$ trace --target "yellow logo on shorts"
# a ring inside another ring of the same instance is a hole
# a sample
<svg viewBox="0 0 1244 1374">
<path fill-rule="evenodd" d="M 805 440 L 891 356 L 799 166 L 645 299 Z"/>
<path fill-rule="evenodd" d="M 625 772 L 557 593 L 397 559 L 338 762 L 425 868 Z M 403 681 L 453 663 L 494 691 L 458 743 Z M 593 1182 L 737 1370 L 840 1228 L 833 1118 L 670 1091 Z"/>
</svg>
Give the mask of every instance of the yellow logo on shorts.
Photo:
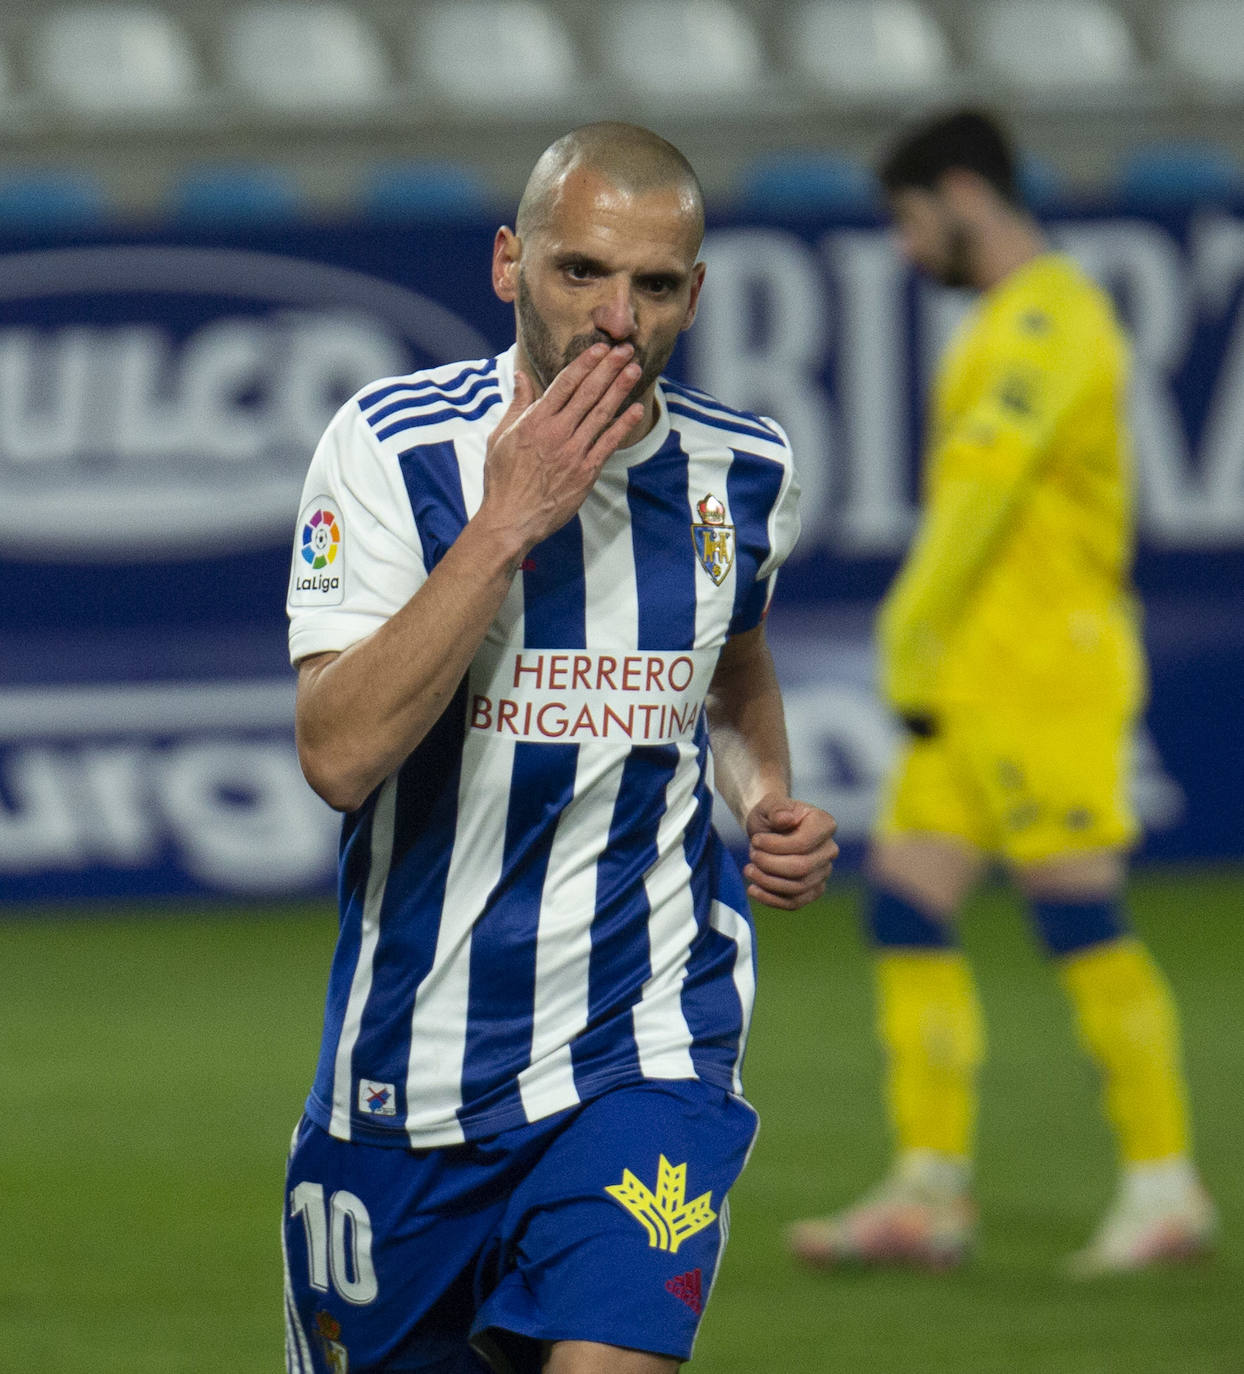
<svg viewBox="0 0 1244 1374">
<path fill-rule="evenodd" d="M 608 1186 L 604 1189 L 643 1226 L 648 1235 L 650 1247 L 676 1254 L 682 1242 L 712 1224 L 717 1215 L 712 1209 L 711 1191 L 702 1194 L 689 1202 L 685 1201 L 687 1164 L 672 1166 L 662 1153 L 659 1157 L 655 1194 L 630 1169 L 624 1169 L 622 1183 Z"/>
</svg>

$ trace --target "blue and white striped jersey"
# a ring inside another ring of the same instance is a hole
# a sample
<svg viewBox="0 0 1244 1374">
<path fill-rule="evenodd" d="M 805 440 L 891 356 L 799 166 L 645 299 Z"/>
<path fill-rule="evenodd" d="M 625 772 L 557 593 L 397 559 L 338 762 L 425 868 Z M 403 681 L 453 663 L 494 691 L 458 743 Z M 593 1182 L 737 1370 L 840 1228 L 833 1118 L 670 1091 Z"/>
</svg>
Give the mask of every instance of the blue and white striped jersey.
<svg viewBox="0 0 1244 1374">
<path fill-rule="evenodd" d="M 307 1114 L 338 1137 L 427 1148 L 460 1142 L 540 1119 L 624 1082 L 698 1077 L 736 1093 L 754 989 L 753 934 L 742 879 L 711 827 L 711 763 L 702 704 L 722 645 L 731 634 L 757 626 L 798 532 L 797 487 L 787 439 L 775 422 L 728 409 L 700 391 L 662 380 L 656 428 L 611 457 L 576 518 L 531 551 L 449 708 L 404 765 L 343 821 L 340 854 L 340 932 L 331 972 L 321 1054 Z M 295 543 L 289 598 L 291 659 L 346 648 L 381 624 L 408 601 L 481 503 L 486 440 L 513 398 L 513 349 L 499 357 L 375 383 L 340 410 L 311 462 Z"/>
</svg>

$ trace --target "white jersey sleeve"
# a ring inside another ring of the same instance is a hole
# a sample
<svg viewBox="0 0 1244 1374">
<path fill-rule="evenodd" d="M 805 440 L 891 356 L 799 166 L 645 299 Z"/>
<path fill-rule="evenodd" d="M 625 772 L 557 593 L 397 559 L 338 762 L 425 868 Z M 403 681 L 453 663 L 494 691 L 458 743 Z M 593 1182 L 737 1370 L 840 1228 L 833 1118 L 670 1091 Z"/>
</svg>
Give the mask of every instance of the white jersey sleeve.
<svg viewBox="0 0 1244 1374">
<path fill-rule="evenodd" d="M 798 507 L 800 487 L 788 436 L 778 422 L 769 417 L 764 417 L 764 423 L 776 431 L 786 452 L 783 479 L 769 518 L 770 553 L 758 570 L 758 578 L 769 579 L 791 554 L 799 538 L 801 525 Z"/>
<path fill-rule="evenodd" d="M 428 576 L 421 546 L 399 465 L 379 447 L 353 399 L 336 414 L 318 445 L 308 471 L 295 533 L 287 605 L 290 623 L 289 648 L 291 663 L 321 652 L 344 650 L 382 625 L 406 603 Z"/>
</svg>

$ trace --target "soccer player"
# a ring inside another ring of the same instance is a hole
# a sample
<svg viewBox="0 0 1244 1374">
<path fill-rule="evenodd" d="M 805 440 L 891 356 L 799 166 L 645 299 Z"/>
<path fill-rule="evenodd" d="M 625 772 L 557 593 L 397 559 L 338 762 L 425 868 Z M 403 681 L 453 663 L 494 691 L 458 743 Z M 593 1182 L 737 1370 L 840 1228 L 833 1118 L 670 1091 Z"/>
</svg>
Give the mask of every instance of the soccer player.
<svg viewBox="0 0 1244 1374">
<path fill-rule="evenodd" d="M 976 1081 L 984 1043 L 978 998 L 954 930 L 954 915 L 990 860 L 1003 860 L 1026 900 L 1032 921 L 1074 1009 L 1081 1041 L 1098 1066 L 1121 1163 L 1118 1195 L 1093 1238 L 1069 1263 L 1076 1274 L 1131 1270 L 1208 1247 L 1215 1215 L 1192 1163 L 1175 1011 L 1165 981 L 1123 913 L 1126 855 L 1137 829 L 1126 800 L 1127 747 L 1143 697 L 1144 671 L 1129 576 L 1132 547 L 1129 446 L 1124 411 L 1128 349 L 1107 297 L 1066 256 L 1053 252 L 1017 197 L 1013 151 L 998 124 L 974 111 L 934 119 L 900 140 L 879 169 L 903 254 L 919 269 L 942 284 L 975 288 L 982 296 L 944 357 L 934 393 L 923 479 L 923 513 L 913 546 L 881 609 L 878 629 L 882 691 L 906 727 L 906 741 L 881 809 L 870 853 L 867 925 L 875 955 L 879 1032 L 887 1057 L 887 1101 L 896 1150 L 893 1170 L 878 1188 L 844 1213 L 794 1224 L 788 1237 L 796 1255 L 816 1265 L 863 1261 L 950 1265 L 965 1257 L 974 1238 L 972 1179 Z"/>
<path fill-rule="evenodd" d="M 660 377 L 680 332 L 692 324 L 704 276 L 702 191 L 684 156 L 649 130 L 596 123 L 559 138 L 537 161 L 514 221 L 495 235 L 492 286 L 515 310 L 517 344 L 502 355 L 375 382 L 342 407 L 320 442 L 306 481 L 289 593 L 300 759 L 312 787 L 342 813 L 339 923 L 318 1072 L 291 1148 L 285 1201 L 287 1364 L 294 1372 L 545 1370 L 558 1374 L 659 1374 L 688 1358 L 726 1236 L 727 1196 L 756 1130 L 738 1075 L 753 995 L 753 935 L 746 895 L 793 910 L 821 893 L 837 850 L 829 815 L 792 798 L 781 702 L 763 625 L 777 570 L 797 538 L 796 483 L 786 436 L 777 425 Z M 711 827 L 713 776 L 751 840 L 742 877 Z"/>
</svg>

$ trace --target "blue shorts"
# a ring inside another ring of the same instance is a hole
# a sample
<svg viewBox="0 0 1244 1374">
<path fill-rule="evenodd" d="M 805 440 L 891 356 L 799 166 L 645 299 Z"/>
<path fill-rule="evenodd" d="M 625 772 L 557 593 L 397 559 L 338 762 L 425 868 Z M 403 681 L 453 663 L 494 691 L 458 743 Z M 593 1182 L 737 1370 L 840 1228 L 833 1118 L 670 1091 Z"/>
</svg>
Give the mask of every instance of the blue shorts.
<svg viewBox="0 0 1244 1374">
<path fill-rule="evenodd" d="M 477 1374 L 485 1370 L 537 1371 L 543 1342 L 571 1339 L 605 1343 L 688 1359 L 728 1232 L 727 1193 L 744 1165 L 756 1131 L 757 1115 L 744 1100 L 700 1081 L 661 1081 L 624 1086 L 553 1117 L 460 1146 L 418 1151 L 337 1140 L 304 1118 L 295 1133 L 287 1174 L 285 1221 L 287 1369 L 292 1374 L 364 1374 L 368 1371 L 423 1371 L 427 1374 Z"/>
</svg>

